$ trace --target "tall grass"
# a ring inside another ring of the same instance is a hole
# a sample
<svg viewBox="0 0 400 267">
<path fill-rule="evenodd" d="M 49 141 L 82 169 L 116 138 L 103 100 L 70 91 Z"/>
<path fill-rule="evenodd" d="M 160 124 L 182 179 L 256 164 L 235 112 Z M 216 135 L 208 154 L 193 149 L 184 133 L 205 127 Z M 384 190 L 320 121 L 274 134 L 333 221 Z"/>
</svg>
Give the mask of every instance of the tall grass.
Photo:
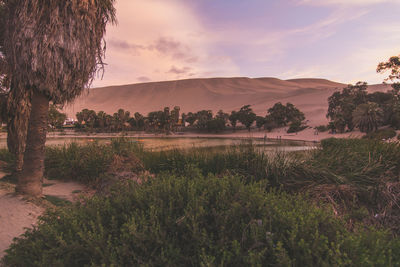
<svg viewBox="0 0 400 267">
<path fill-rule="evenodd" d="M 204 177 L 196 168 L 186 170 L 186 177 L 163 174 L 140 185 L 132 183 L 114 188 L 110 197 L 96 197 L 90 200 L 84 205 L 63 208 L 44 217 L 39 225 L 26 233 L 12 245 L 4 259 L 6 266 L 223 266 L 398 266 L 400 262 L 400 243 L 398 239 L 392 239 L 387 232 L 361 228 L 356 232 L 348 232 L 343 225 L 343 220 L 334 217 L 328 207 L 319 208 L 301 196 L 275 192 L 266 192 L 259 183 L 245 183 L 240 177 L 230 176 L 217 177 L 212 175 Z"/>
<path fill-rule="evenodd" d="M 57 146 L 46 148 L 45 169 L 45 175 L 50 179 L 56 179 L 73 180 L 92 185 L 96 184 L 110 169 L 115 168 L 115 166 L 112 166 L 116 157 L 127 157 L 133 159 L 134 153 L 140 154 L 142 150 L 141 146 L 135 142 L 130 141 L 122 138 L 123 139 L 112 139 L 110 144 L 102 144 L 95 142 L 85 145 L 80 145 L 76 143 L 73 143 L 59 147 Z"/>
<path fill-rule="evenodd" d="M 400 233 L 400 145 L 365 139 L 329 139 L 322 141 L 320 148 L 310 152 L 297 152 L 285 153 L 281 152 L 267 153 L 255 146 L 247 144 L 215 149 L 205 148 L 194 148 L 185 150 L 147 151 L 140 145 L 127 139 L 115 139 L 109 144 L 94 143 L 87 145 L 70 144 L 62 147 L 48 147 L 46 153 L 46 174 L 49 178 L 74 180 L 89 184 L 95 185 L 118 169 L 135 172 L 145 169 L 156 175 L 167 172 L 178 175 L 185 175 L 188 168 L 195 167 L 204 175 L 238 175 L 247 183 L 263 181 L 267 188 L 273 188 L 293 193 L 307 193 L 313 199 L 330 204 L 338 216 L 348 216 L 349 225 L 354 226 L 355 220 L 392 228 L 394 233 Z M 8 153 L 3 153 L 5 158 L 9 158 Z"/>
</svg>

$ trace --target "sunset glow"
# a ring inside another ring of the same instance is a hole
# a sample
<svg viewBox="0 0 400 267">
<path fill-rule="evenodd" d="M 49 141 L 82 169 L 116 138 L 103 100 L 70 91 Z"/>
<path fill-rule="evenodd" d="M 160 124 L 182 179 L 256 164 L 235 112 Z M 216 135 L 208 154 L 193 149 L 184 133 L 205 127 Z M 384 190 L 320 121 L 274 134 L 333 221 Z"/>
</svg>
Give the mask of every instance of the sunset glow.
<svg viewBox="0 0 400 267">
<path fill-rule="evenodd" d="M 361 80 L 371 83 L 380 83 L 384 78 L 375 72 L 376 65 L 390 56 L 398 53 L 400 40 L 398 14 L 400 2 L 387 0 L 286 0 L 280 1 L 200 0 L 117 0 L 117 10 L 118 26 L 109 26 L 106 38 L 107 42 L 106 67 L 103 79 L 97 79 L 94 83 L 94 87 L 120 84 L 201 77 L 231 77 L 236 76 L 259 77 L 277 77 L 283 79 L 306 77 L 325 78 L 344 83 L 352 83 Z"/>
</svg>

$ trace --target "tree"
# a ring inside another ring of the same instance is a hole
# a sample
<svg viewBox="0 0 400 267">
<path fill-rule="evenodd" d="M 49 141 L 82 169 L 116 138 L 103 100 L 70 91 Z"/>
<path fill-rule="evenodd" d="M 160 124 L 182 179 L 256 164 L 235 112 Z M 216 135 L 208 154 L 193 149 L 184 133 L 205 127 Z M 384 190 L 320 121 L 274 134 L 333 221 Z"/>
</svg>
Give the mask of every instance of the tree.
<svg viewBox="0 0 400 267">
<path fill-rule="evenodd" d="M 293 123 L 297 124 L 299 123 L 301 124 L 304 119 L 305 121 L 305 117 L 304 114 L 291 103 L 287 103 L 286 106 L 286 123 Z"/>
<path fill-rule="evenodd" d="M 191 112 L 190 112 L 186 115 L 185 120 L 185 121 L 189 123 L 191 127 L 192 126 L 193 126 L 195 122 L 197 119 L 197 115 Z"/>
<path fill-rule="evenodd" d="M 280 102 L 274 104 L 274 106 L 269 109 L 268 108 L 267 121 L 268 129 L 272 130 L 274 128 L 279 127 L 286 126 L 289 124 L 295 123 L 296 126 L 298 123 L 302 124 L 305 119 L 304 113 L 303 113 L 291 103 L 287 102 L 285 106 Z"/>
<path fill-rule="evenodd" d="M 103 111 L 99 111 L 96 116 L 95 128 L 96 127 L 97 127 L 101 129 L 101 130 L 105 130 L 106 126 L 106 120 L 107 114 Z"/>
<path fill-rule="evenodd" d="M 126 129 L 128 120 L 129 120 L 130 116 L 130 112 L 123 109 L 119 109 L 116 113 L 113 114 L 113 118 L 115 123 L 115 130 L 118 131 L 122 131 Z"/>
<path fill-rule="evenodd" d="M 400 79 L 400 60 L 399 56 L 391 56 L 388 61 L 379 63 L 377 69 L 377 73 L 381 73 L 385 72 L 389 70 L 390 72 L 389 76 L 384 81 L 388 81 L 386 80 L 397 81 L 392 84 L 392 91 L 390 92 L 393 97 L 389 107 L 390 112 L 388 117 L 386 116 L 387 112 L 385 109 L 385 117 L 387 117 L 389 124 L 396 129 L 400 129 L 400 83 L 398 82 Z"/>
<path fill-rule="evenodd" d="M 134 115 L 135 121 L 136 121 L 136 125 L 138 130 L 143 130 L 145 125 L 145 123 L 144 116 L 138 112 L 137 111 Z"/>
<path fill-rule="evenodd" d="M 256 115 L 250 107 L 250 105 L 245 105 L 239 110 L 238 115 L 238 119 L 250 132 L 250 128 L 256 119 Z"/>
<path fill-rule="evenodd" d="M 286 106 L 281 103 L 282 102 L 277 102 L 279 103 L 275 103 L 273 107 L 269 109 L 268 110 L 268 115 L 271 119 L 277 126 L 278 127 L 286 126 L 287 125 Z"/>
<path fill-rule="evenodd" d="M 229 118 L 229 114 L 224 112 L 222 111 L 224 110 L 219 110 L 216 115 L 215 117 L 218 119 L 220 119 L 224 121 L 226 123 L 228 122 Z"/>
<path fill-rule="evenodd" d="M 340 92 L 336 92 L 331 95 L 328 99 L 329 106 L 328 107 L 328 111 L 326 117 L 335 122 L 340 122 L 344 121 L 344 127 L 340 127 L 340 131 L 343 132 L 347 126 L 350 131 L 354 129 L 353 120 L 353 112 L 356 108 L 359 105 L 367 102 L 367 83 L 363 82 L 359 82 L 355 85 L 349 85 Z"/>
<path fill-rule="evenodd" d="M 50 104 L 48 122 L 49 124 L 53 129 L 62 127 L 67 117 L 68 116 L 64 113 L 60 112 L 58 107 L 56 105 L 52 104 L 51 106 Z"/>
<path fill-rule="evenodd" d="M 353 123 L 355 127 L 359 128 L 361 132 L 365 132 L 368 133 L 377 130 L 380 123 L 381 123 L 382 119 L 382 110 L 380 109 L 378 104 L 370 102 L 363 104 L 357 106 L 353 113 Z"/>
<path fill-rule="evenodd" d="M 37 197 L 42 196 L 42 182 L 44 167 L 44 153 L 49 104 L 50 100 L 57 104 L 62 104 L 71 101 L 90 85 L 97 70 L 103 66 L 102 61 L 105 50 L 103 39 L 107 23 L 115 21 L 114 0 L 83 1 L 79 0 L 61 1 L 41 0 L 23 0 L 19 1 L 5 0 L 4 33 L 4 41 L 3 48 L 11 77 L 11 89 L 16 94 L 30 94 L 31 106 L 22 171 L 18 176 L 17 192 Z"/>
<path fill-rule="evenodd" d="M 237 122 L 239 118 L 238 117 L 238 112 L 234 111 L 232 111 L 229 117 L 229 120 L 232 126 L 234 131 L 236 130 L 236 128 Z"/>
<path fill-rule="evenodd" d="M 223 119 L 219 118 L 214 118 L 212 119 L 207 121 L 207 131 L 210 132 L 215 132 L 217 133 L 223 131 L 225 128 L 225 121 Z"/>
<path fill-rule="evenodd" d="M 257 116 L 256 119 L 256 126 L 260 131 L 261 129 L 264 125 L 266 120 L 265 118 L 261 116 Z"/>
<path fill-rule="evenodd" d="M 197 123 L 196 122 L 196 127 L 201 130 L 206 130 L 207 128 L 208 122 L 213 119 L 213 115 L 211 110 L 201 110 L 196 113 Z"/>
<path fill-rule="evenodd" d="M 277 128 L 278 127 L 274 119 L 269 115 L 267 115 L 264 120 L 264 129 L 265 129 L 270 132 L 271 131 L 275 128 Z"/>
<path fill-rule="evenodd" d="M 171 115 L 170 113 L 172 127 L 174 127 L 173 131 L 174 130 L 175 132 L 177 128 L 176 128 L 179 122 L 180 112 L 180 108 L 179 106 L 175 106 L 173 110 L 171 111 Z"/>
</svg>

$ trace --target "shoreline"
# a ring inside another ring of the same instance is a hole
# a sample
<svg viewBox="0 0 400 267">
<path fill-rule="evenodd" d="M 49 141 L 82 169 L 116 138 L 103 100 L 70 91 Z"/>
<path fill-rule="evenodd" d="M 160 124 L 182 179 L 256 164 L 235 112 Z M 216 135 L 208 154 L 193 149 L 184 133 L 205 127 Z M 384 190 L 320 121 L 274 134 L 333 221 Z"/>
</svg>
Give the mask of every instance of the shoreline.
<svg viewBox="0 0 400 267">
<path fill-rule="evenodd" d="M 52 139 L 75 138 L 79 139 L 94 138 L 104 139 L 121 137 L 134 138 L 143 138 L 147 139 L 156 138 L 163 139 L 186 138 L 205 138 L 224 139 L 263 140 L 263 139 L 271 141 L 291 141 L 313 143 L 319 143 L 321 140 L 329 138 L 360 138 L 365 134 L 358 131 L 352 131 L 354 132 L 332 134 L 327 132 L 319 132 L 317 135 L 314 129 L 306 129 L 300 132 L 288 134 L 285 128 L 279 128 L 270 132 L 263 130 L 262 131 L 256 130 L 249 132 L 246 130 L 237 130 L 236 132 L 212 133 L 182 132 L 167 134 L 150 133 L 140 132 L 101 133 L 93 133 L 87 134 L 73 131 L 61 132 L 47 132 L 47 139 Z M 0 133 L 0 139 L 7 139 L 7 133 Z"/>
</svg>

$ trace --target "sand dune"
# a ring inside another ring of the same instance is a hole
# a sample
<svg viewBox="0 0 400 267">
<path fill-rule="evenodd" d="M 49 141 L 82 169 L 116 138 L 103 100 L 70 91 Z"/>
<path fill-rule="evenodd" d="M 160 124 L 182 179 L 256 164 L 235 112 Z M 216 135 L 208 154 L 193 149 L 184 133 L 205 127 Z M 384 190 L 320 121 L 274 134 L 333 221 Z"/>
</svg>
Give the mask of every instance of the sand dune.
<svg viewBox="0 0 400 267">
<path fill-rule="evenodd" d="M 102 110 L 111 114 L 122 108 L 133 113 L 137 111 L 143 114 L 169 106 L 169 107 L 180 106 L 182 112 L 196 111 L 204 109 L 216 111 L 221 109 L 226 112 L 239 109 L 243 105 L 250 104 L 258 115 L 266 115 L 267 109 L 277 102 L 291 102 L 304 112 L 311 126 L 327 123 L 325 116 L 327 108 L 327 98 L 335 91 L 340 90 L 347 85 L 323 79 L 300 79 L 282 80 L 275 78 L 254 78 L 238 77 L 236 78 L 218 78 L 196 79 L 145 83 L 97 88 L 92 89 L 87 93 L 78 98 L 74 103 L 66 106 L 65 110 L 71 118 L 79 111 L 86 108 L 98 111 Z M 385 91 L 391 88 L 387 85 L 372 85 L 370 91 Z"/>
</svg>

